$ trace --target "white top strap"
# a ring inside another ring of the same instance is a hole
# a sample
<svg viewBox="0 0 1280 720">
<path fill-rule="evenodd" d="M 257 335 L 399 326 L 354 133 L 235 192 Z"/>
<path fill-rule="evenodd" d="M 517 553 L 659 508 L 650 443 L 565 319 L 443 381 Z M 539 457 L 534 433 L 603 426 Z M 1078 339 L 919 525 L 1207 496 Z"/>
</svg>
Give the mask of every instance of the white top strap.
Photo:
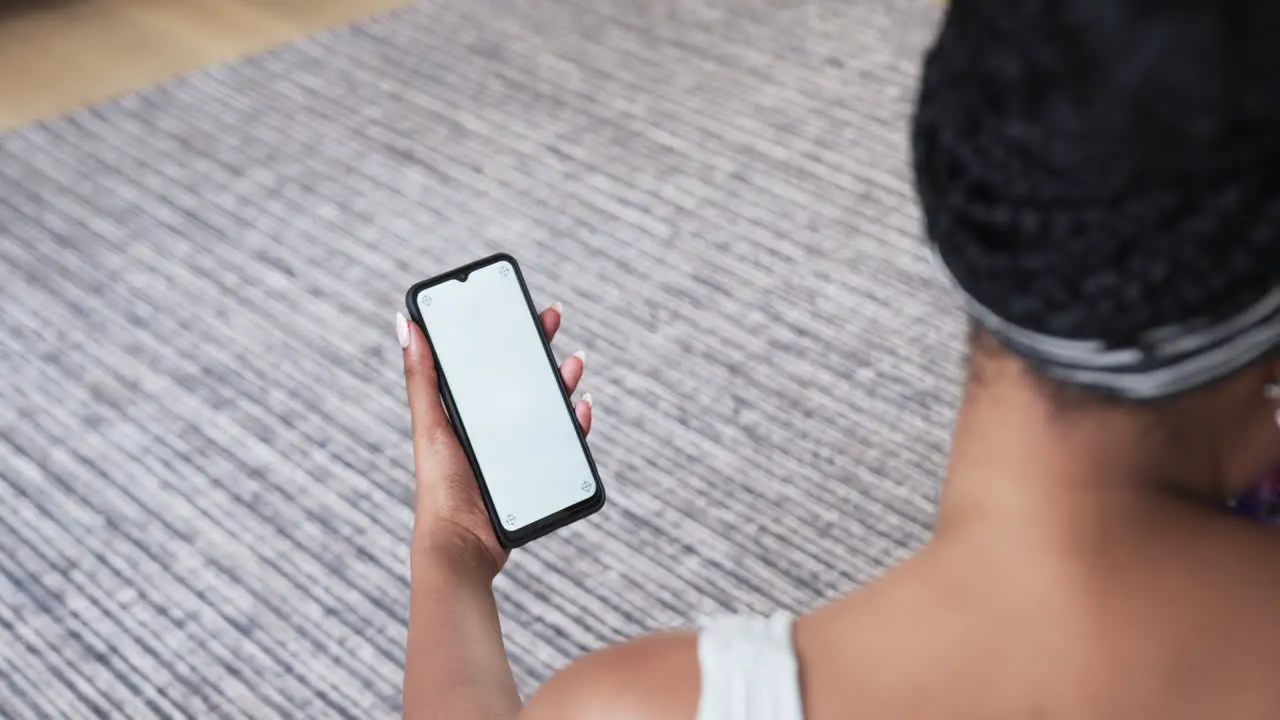
<svg viewBox="0 0 1280 720">
<path fill-rule="evenodd" d="M 727 616 L 703 621 L 698 642 L 698 654 L 701 676 L 701 689 L 696 720 L 803 720 L 798 663 L 792 638 L 793 615 L 780 613 L 768 618 L 756 616 Z"/>
</svg>

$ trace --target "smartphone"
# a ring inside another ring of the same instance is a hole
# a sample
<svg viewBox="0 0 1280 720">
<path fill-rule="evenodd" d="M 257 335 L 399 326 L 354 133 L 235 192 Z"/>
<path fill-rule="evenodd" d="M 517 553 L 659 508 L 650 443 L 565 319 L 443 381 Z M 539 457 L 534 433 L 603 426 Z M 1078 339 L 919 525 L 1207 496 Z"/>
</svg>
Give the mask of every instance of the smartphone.
<svg viewBox="0 0 1280 720">
<path fill-rule="evenodd" d="M 597 512 L 605 504 L 605 491 L 516 259 L 505 253 L 485 258 L 413 285 L 405 296 L 409 315 L 421 328 L 434 350 L 441 399 L 477 479 L 497 538 L 504 548 L 518 547 Z"/>
</svg>

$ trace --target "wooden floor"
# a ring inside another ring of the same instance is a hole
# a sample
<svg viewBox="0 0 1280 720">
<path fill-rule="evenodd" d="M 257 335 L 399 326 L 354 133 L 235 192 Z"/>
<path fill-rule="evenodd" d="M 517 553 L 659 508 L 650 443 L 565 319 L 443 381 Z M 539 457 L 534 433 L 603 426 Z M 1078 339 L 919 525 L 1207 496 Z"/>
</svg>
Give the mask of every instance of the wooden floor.
<svg viewBox="0 0 1280 720">
<path fill-rule="evenodd" d="M 404 4 L 408 0 L 0 0 L 0 132 L 153 84 L 172 76 L 282 43 L 323 28 L 348 22 Z"/>
</svg>

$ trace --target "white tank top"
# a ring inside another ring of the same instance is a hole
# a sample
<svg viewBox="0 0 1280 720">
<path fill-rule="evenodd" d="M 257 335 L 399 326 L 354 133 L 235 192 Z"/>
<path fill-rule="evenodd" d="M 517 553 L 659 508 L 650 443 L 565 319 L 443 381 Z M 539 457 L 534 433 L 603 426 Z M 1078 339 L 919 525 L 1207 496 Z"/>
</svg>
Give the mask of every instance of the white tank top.
<svg viewBox="0 0 1280 720">
<path fill-rule="evenodd" d="M 698 656 L 701 678 L 697 720 L 803 720 L 798 663 L 792 638 L 793 615 L 780 613 L 767 618 L 747 615 L 718 617 L 702 621 L 698 640 Z"/>
</svg>

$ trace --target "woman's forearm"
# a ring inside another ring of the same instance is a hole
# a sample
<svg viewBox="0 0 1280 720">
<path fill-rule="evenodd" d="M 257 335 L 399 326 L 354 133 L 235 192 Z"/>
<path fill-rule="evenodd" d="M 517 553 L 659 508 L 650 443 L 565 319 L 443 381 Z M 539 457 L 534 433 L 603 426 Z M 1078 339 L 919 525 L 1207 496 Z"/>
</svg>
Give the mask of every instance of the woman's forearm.
<svg viewBox="0 0 1280 720">
<path fill-rule="evenodd" d="M 464 718 L 479 720 L 514 720 L 519 716 L 521 703 L 504 649 L 492 583 L 496 571 L 492 559 L 461 538 L 415 538 L 411 553 L 411 599 L 404 688 L 404 710 L 406 719 Z"/>
</svg>

